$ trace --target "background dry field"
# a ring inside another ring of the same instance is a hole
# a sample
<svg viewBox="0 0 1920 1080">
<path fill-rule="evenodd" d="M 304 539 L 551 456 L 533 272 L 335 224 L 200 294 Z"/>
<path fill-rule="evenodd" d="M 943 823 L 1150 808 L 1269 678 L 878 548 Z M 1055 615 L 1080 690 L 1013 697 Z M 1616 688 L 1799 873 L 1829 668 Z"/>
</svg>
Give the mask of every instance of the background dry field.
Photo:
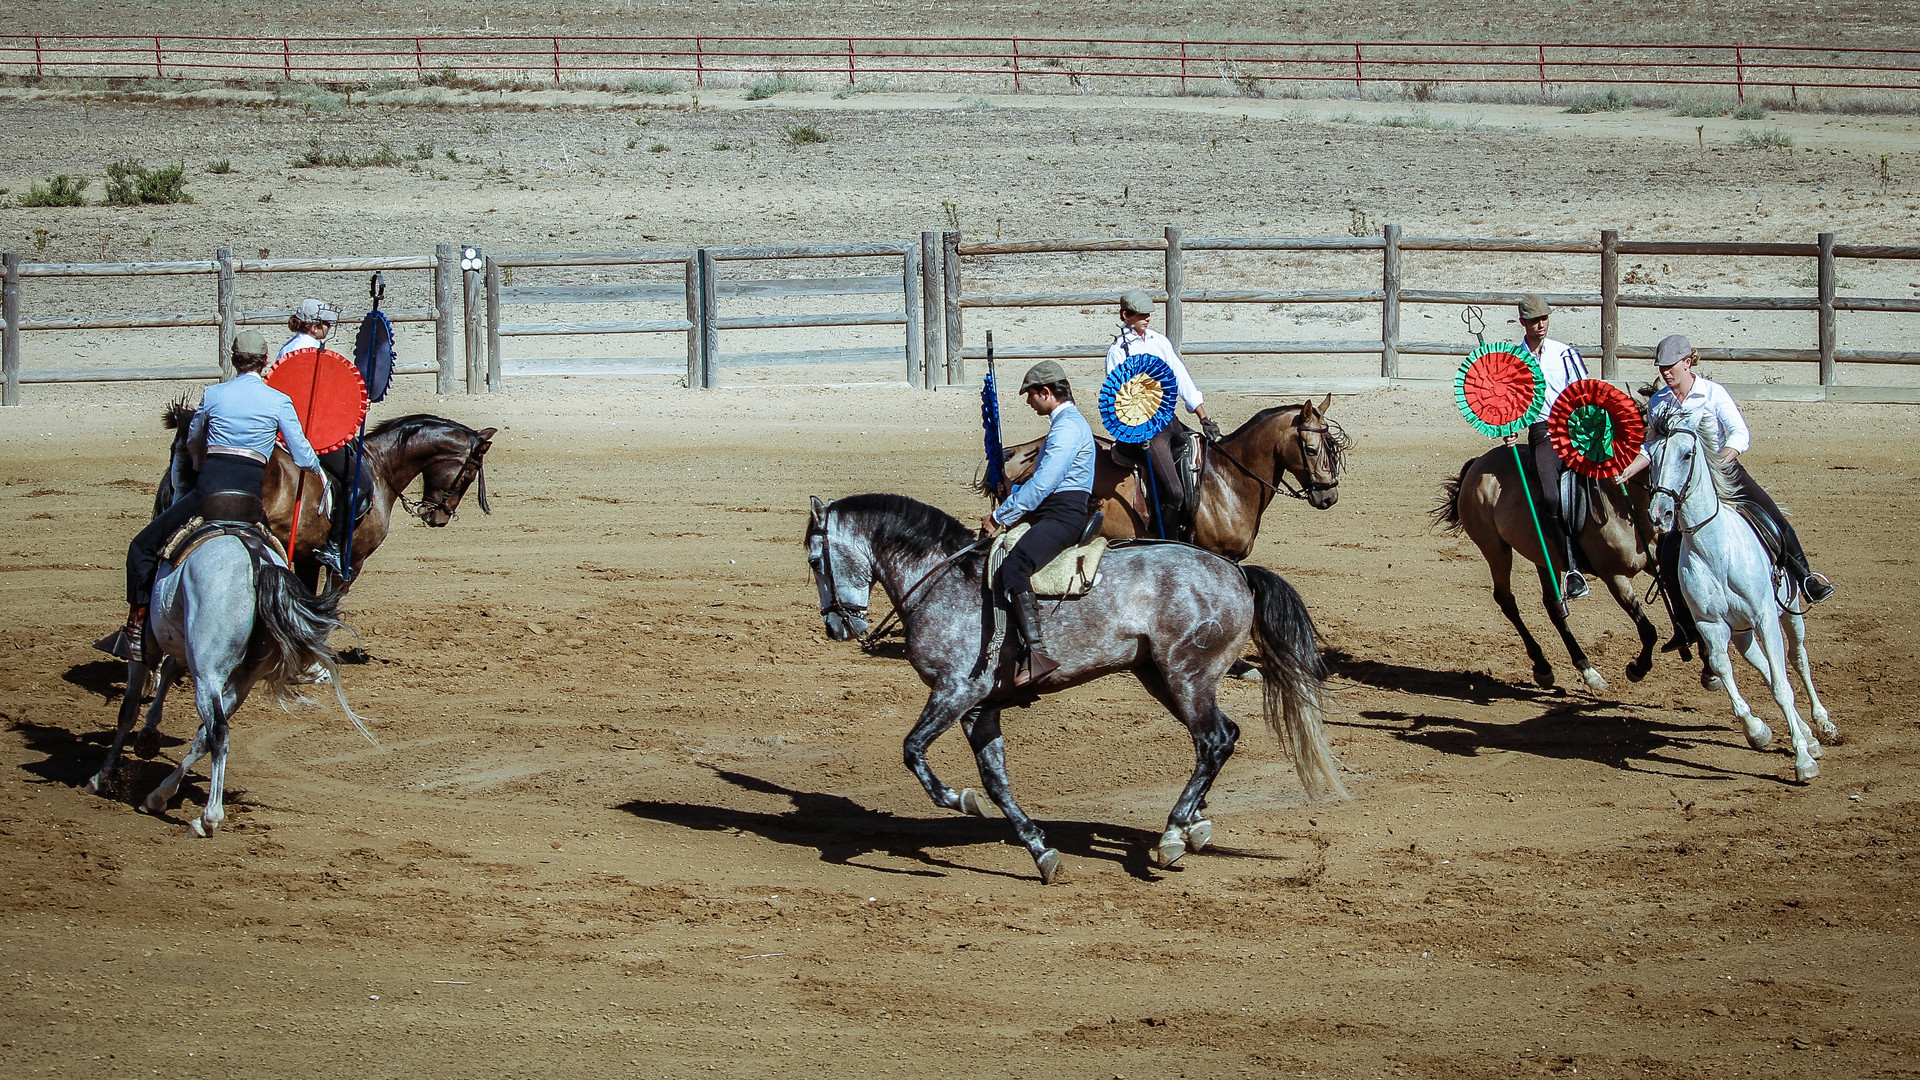
<svg viewBox="0 0 1920 1080">
<path fill-rule="evenodd" d="M 1815 785 L 1792 786 L 1786 757 L 1748 751 L 1724 704 L 1669 657 L 1640 685 L 1624 682 L 1632 628 L 1603 598 L 1576 605 L 1575 626 L 1615 688 L 1604 695 L 1534 689 L 1471 546 L 1427 527 L 1437 483 L 1484 446 L 1433 392 L 1399 389 L 1340 399 L 1335 411 L 1359 445 L 1334 509 L 1273 508 L 1255 556 L 1302 588 L 1337 660 L 1335 736 L 1357 798 L 1307 807 L 1241 683 L 1222 695 L 1248 732 L 1212 803 L 1222 846 L 1158 873 L 1143 858 L 1191 759 L 1184 734 L 1134 685 L 1113 679 L 1008 716 L 1015 784 L 1066 856 L 1068 878 L 1044 891 L 1003 826 L 934 813 L 899 764 L 898 744 L 923 695 L 903 662 L 825 641 L 798 543 L 806 495 L 898 490 L 972 517 L 978 430 L 973 398 L 878 387 L 748 386 L 691 394 L 652 380 L 516 379 L 494 397 L 436 399 L 407 381 L 375 418 L 423 410 L 502 429 L 488 463 L 496 514 L 395 535 L 347 604 L 372 660 L 346 679 L 387 750 L 372 752 L 332 710 L 244 709 L 236 723 L 230 832 L 189 844 L 181 829 L 203 786 L 166 822 L 131 809 L 165 766 L 131 761 L 114 800 L 78 793 L 106 746 L 118 672 L 86 646 L 118 618 L 119 563 L 163 454 L 162 387 L 41 388 L 0 417 L 0 763 L 0 864 L 6 875 L 0 1046 L 10 1074 L 447 1075 L 1213 1076 L 1910 1075 L 1920 1071 L 1913 888 L 1916 822 L 1911 409 L 1752 403 L 1753 468 L 1799 518 L 1817 562 L 1843 585 L 1813 622 L 1817 678 L 1844 734 Z M 0 212 L 6 244 L 60 259 L 202 257 L 218 243 L 279 254 L 383 254 L 456 239 L 512 250 L 897 237 L 944 224 L 948 199 L 971 234 L 1346 233 L 1355 211 L 1426 234 L 1629 236 L 1911 242 L 1919 203 L 1911 119 L 1782 116 L 1793 151 L 1736 151 L 1736 121 L 1433 105 L 1456 129 L 1369 125 L 1404 105 L 998 99 L 998 109 L 886 94 L 622 109 L 595 97 L 530 110 L 503 102 L 309 111 L 266 102 L 128 104 L 9 90 L 0 185 L 99 166 L 123 153 L 234 167 L 192 176 L 193 205 Z M 29 335 L 30 368 L 207 357 L 203 336 Z M 1424 269 L 1439 287 L 1576 287 L 1572 263 L 1457 260 Z M 1799 266 L 1698 263 L 1639 267 L 1662 288 L 1788 289 Z M 1676 329 L 1745 345 L 1811 340 L 1808 323 L 1706 317 L 1628 326 L 1633 342 Z M 289 169 L 311 137 L 340 150 L 435 143 L 432 168 Z M 1151 278 L 1151 266 L 1123 261 L 978 270 L 1015 284 Z M 1111 317 L 1067 308 L 1001 334 L 1097 341 Z M 1188 271 L 1224 281 L 1362 270 L 1226 261 Z M 1241 322 L 1316 337 L 1351 313 L 1241 312 Z M 1842 321 L 1844 345 L 1897 348 L 1905 324 Z M 1897 266 L 1848 279 L 1861 294 L 1912 295 L 1920 286 Z M 779 139 L 789 123 L 818 123 L 831 141 L 790 152 Z M 121 310 L 166 310 L 175 295 L 134 290 L 107 299 Z M 1195 367 L 1215 380 L 1273 366 L 1225 357 Z M 1348 368 L 1290 359 L 1305 391 Z M 1864 19 L 1895 8 L 1821 6 L 1794 17 Z M 104 300 L 76 289 L 29 313 L 84 310 Z M 285 306 L 285 281 L 260 283 L 241 306 Z M 957 739 L 935 756 L 950 778 L 972 772 Z M 1231 421 L 1278 400 L 1218 395 Z M 176 696 L 167 730 L 188 736 L 190 707 Z M 319 291 L 354 298 L 365 282 L 342 276 Z M 1458 336 L 1443 308 L 1429 337 Z"/>
</svg>

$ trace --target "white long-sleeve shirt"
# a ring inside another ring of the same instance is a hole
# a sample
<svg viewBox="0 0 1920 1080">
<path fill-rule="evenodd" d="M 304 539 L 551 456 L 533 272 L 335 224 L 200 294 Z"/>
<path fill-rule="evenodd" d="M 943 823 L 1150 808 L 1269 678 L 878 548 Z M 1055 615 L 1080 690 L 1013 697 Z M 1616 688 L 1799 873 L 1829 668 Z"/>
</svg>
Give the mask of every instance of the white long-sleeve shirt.
<svg viewBox="0 0 1920 1080">
<path fill-rule="evenodd" d="M 1131 355 L 1154 355 L 1165 361 L 1175 376 L 1178 396 L 1190 413 L 1195 412 L 1203 405 L 1204 399 L 1178 353 L 1168 338 L 1149 327 L 1144 333 L 1136 333 L 1129 329 L 1124 330 L 1111 346 L 1107 354 L 1105 371 L 1110 374 Z"/>
<path fill-rule="evenodd" d="M 1572 382 L 1589 377 L 1584 361 L 1578 350 L 1567 344 L 1547 337 L 1534 354 L 1545 378 L 1546 394 L 1538 422 L 1545 422 L 1559 396 Z M 1527 348 L 1523 340 L 1521 348 Z"/>
<path fill-rule="evenodd" d="M 1680 400 L 1671 388 L 1662 386 L 1649 401 L 1649 424 L 1670 411 L 1690 412 L 1704 410 L 1712 414 L 1718 426 L 1721 446 L 1733 449 L 1735 453 L 1745 453 L 1750 447 L 1750 431 L 1739 409 L 1724 386 L 1703 377 L 1696 376 L 1685 400 Z"/>
</svg>

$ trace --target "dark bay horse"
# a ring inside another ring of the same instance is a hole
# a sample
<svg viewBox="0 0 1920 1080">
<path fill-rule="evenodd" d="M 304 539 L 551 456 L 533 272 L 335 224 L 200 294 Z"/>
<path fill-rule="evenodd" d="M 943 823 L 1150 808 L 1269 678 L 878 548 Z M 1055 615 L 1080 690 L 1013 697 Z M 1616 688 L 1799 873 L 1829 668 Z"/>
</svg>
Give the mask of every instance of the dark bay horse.
<svg viewBox="0 0 1920 1080">
<path fill-rule="evenodd" d="M 1317 509 L 1330 508 L 1338 499 L 1338 482 L 1351 441 L 1340 428 L 1325 417 L 1333 401 L 1329 394 L 1320 402 L 1265 409 L 1205 450 L 1191 543 L 1237 562 L 1251 554 L 1262 516 L 1276 495 L 1284 493 Z M 1102 533 L 1111 540 L 1155 535 L 1134 471 L 1114 458 L 1111 439 L 1097 439 L 1096 473 L 1090 510 L 1105 511 Z M 1008 481 L 1021 483 L 1033 473 L 1042 439 L 1005 448 Z"/>
<path fill-rule="evenodd" d="M 430 527 L 444 527 L 453 519 L 468 488 L 477 482 L 479 508 L 490 514 L 485 485 L 484 459 L 496 429 L 473 430 L 454 421 L 426 414 L 414 414 L 385 421 L 365 435 L 363 466 L 372 480 L 372 503 L 352 536 L 352 573 L 356 578 L 363 565 L 388 535 L 396 501 Z M 310 480 L 300 489 L 298 471 L 284 449 L 277 445 L 267 467 L 263 488 L 263 505 L 273 532 L 284 539 L 291 528 L 294 492 L 303 490 L 300 535 L 290 553 L 296 573 L 311 587 L 317 586 L 320 568 L 311 553 L 327 541 L 329 517 L 320 511 L 320 487 Z M 156 500 L 156 513 L 170 503 L 175 491 L 191 489 L 194 472 L 185 452 L 185 435 L 193 410 L 182 399 L 167 411 L 167 426 L 176 431 L 172 463 Z M 422 479 L 422 496 L 416 503 L 402 493 L 417 477 Z"/>
<path fill-rule="evenodd" d="M 1458 476 L 1443 482 L 1441 502 L 1430 513 L 1450 533 L 1467 535 L 1480 548 L 1491 573 L 1496 603 L 1523 640 L 1537 685 L 1550 688 L 1555 682 L 1554 670 L 1519 615 L 1510 581 L 1513 554 L 1517 553 L 1538 569 L 1546 612 L 1586 685 L 1596 692 L 1608 688 L 1567 626 L 1565 609 L 1556 594 L 1555 577 L 1547 569 L 1512 449 L 1502 445 L 1466 462 Z M 1638 477 L 1625 492 L 1618 483 L 1602 482 L 1587 518 L 1578 524 L 1577 541 L 1595 571 L 1634 623 L 1641 645 L 1638 655 L 1625 666 L 1629 680 L 1639 681 L 1650 671 L 1657 631 L 1635 593 L 1633 581 L 1638 574 L 1652 571 L 1652 537 L 1634 524 L 1645 519 L 1648 491 Z"/>
<path fill-rule="evenodd" d="M 1201 815 L 1210 786 L 1234 749 L 1240 730 L 1217 706 L 1217 684 L 1252 636 L 1268 673 L 1263 685 L 1263 716 L 1292 755 L 1298 776 L 1310 797 L 1345 796 L 1321 717 L 1323 666 L 1311 618 L 1298 592 L 1271 570 L 1233 562 L 1184 544 L 1141 543 L 1110 548 L 1100 565 L 1099 584 L 1082 599 L 1048 605 L 1043 617 L 1049 651 L 1061 666 L 1038 683 L 1014 690 L 1004 666 L 994 662 L 992 617 L 986 603 L 984 545 L 957 520 L 935 508 L 900 495 L 860 495 L 825 504 L 815 497 L 805 539 L 826 630 L 837 641 L 868 633 L 867 609 L 874 584 L 883 587 L 905 627 L 907 657 L 931 694 L 904 743 L 904 760 L 937 806 L 985 816 L 975 792 L 954 790 L 933 773 L 925 758 L 931 743 L 958 721 L 973 749 L 983 785 L 1034 859 L 1044 884 L 1054 880 L 1060 857 L 1011 796 L 1000 711 L 1114 673 L 1128 671 L 1192 733 L 1197 763 L 1151 856 L 1162 867 L 1210 843 L 1213 826 Z"/>
</svg>

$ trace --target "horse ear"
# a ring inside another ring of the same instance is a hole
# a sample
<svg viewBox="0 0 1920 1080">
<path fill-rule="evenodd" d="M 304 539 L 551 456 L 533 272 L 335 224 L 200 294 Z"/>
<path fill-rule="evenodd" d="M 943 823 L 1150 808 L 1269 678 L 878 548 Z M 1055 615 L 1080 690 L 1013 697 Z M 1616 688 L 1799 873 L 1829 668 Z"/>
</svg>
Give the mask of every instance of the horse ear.
<svg viewBox="0 0 1920 1080">
<path fill-rule="evenodd" d="M 826 504 L 816 496 L 810 496 L 812 522 L 815 527 L 824 529 L 826 522 Z"/>
<path fill-rule="evenodd" d="M 1332 404 L 1332 395 L 1328 393 L 1318 407 L 1318 412 L 1323 415 L 1329 412 Z"/>
<path fill-rule="evenodd" d="M 490 442 L 492 438 L 497 432 L 497 428 L 490 427 L 483 429 L 477 433 L 483 442 Z"/>
</svg>

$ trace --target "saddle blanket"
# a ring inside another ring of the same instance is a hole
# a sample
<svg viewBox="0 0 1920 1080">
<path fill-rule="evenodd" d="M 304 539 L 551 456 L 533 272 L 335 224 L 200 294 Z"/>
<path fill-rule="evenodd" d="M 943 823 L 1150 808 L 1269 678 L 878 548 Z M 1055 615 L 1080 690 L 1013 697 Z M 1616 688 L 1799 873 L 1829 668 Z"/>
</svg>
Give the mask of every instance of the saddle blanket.
<svg viewBox="0 0 1920 1080">
<path fill-rule="evenodd" d="M 1106 537 L 1097 537 L 1087 544 L 1067 549 L 1044 567 L 1034 573 L 1031 579 L 1034 595 L 1055 599 L 1072 599 L 1086 595 L 1097 581 L 1099 564 L 1108 544 Z M 998 535 L 990 556 L 989 577 L 1010 550 L 1030 528 L 1030 524 L 1022 523 Z"/>
<path fill-rule="evenodd" d="M 254 554 L 257 563 L 262 554 L 267 554 L 282 567 L 289 565 L 284 547 L 272 533 L 256 525 L 229 521 L 208 521 L 196 515 L 184 525 L 161 547 L 160 556 L 163 562 L 179 565 L 200 546 L 216 536 L 229 535 L 240 537 Z"/>
</svg>

